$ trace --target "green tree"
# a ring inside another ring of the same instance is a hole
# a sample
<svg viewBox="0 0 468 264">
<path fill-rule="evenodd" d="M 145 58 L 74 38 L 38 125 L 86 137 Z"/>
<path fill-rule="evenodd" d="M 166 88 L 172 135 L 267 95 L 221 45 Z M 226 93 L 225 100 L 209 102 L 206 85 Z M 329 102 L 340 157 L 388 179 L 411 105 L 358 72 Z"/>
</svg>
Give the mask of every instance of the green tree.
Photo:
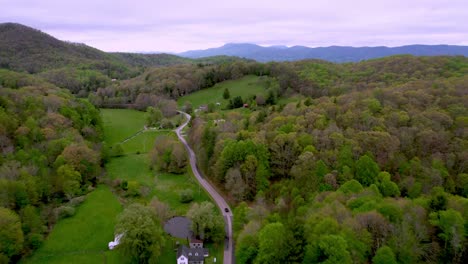
<svg viewBox="0 0 468 264">
<path fill-rule="evenodd" d="M 147 113 L 146 121 L 146 125 L 150 127 L 155 127 L 159 126 L 160 123 L 163 118 L 163 114 L 159 108 L 149 107 L 148 107 L 146 111 Z"/>
<path fill-rule="evenodd" d="M 370 157 L 366 155 L 362 155 L 356 163 L 356 178 L 359 182 L 365 186 L 368 186 L 374 183 L 377 176 L 380 170 L 378 164 Z"/>
<path fill-rule="evenodd" d="M 227 100 L 228 99 L 230 98 L 230 93 L 228 89 L 229 88 L 225 88 L 223 94 L 223 98 Z"/>
<path fill-rule="evenodd" d="M 387 172 L 380 172 L 378 175 L 378 183 L 377 185 L 380 191 L 384 197 L 389 197 L 387 196 L 395 197 L 400 195 L 400 192 L 398 187 L 396 183 L 392 182 L 390 178 L 390 174 Z"/>
<path fill-rule="evenodd" d="M 375 255 L 372 260 L 373 263 L 376 264 L 395 264 L 399 263 L 396 260 L 395 255 L 390 247 L 386 246 L 382 246 L 384 247 L 381 247 L 377 250 Z"/>
<path fill-rule="evenodd" d="M 130 256 L 133 263 L 155 263 L 165 242 L 161 226 L 151 209 L 140 204 L 136 203 L 127 207 L 118 217 L 116 228 L 116 234 L 123 234 L 118 248 L 122 250 L 126 256 Z"/>
<path fill-rule="evenodd" d="M 466 233 L 465 229 L 466 221 L 459 212 L 452 209 L 449 209 L 444 211 L 434 212 L 430 214 L 430 221 L 432 225 L 438 227 L 439 231 L 438 237 L 440 237 L 444 242 L 444 249 L 446 252 L 444 257 L 449 261 L 453 261 L 459 258 L 464 248 L 464 243 L 466 239 Z"/>
<path fill-rule="evenodd" d="M 210 202 L 205 201 L 200 204 L 194 203 L 187 213 L 188 218 L 192 221 L 192 230 L 197 237 L 204 240 L 218 242 L 222 241 L 224 237 L 224 223 L 222 218 L 218 211 L 214 211 L 214 205 Z"/>
<path fill-rule="evenodd" d="M 80 186 L 81 178 L 81 174 L 77 171 L 70 165 L 61 165 L 57 170 L 56 188 L 58 192 L 62 191 L 69 200 L 81 192 Z"/>
<path fill-rule="evenodd" d="M 289 253 L 287 250 L 288 248 L 287 232 L 286 229 L 282 223 L 277 222 L 266 225 L 259 233 L 259 249 L 257 257 L 255 260 L 255 263 L 269 263 L 273 264 L 278 263 L 285 263 L 287 257 Z"/>
<path fill-rule="evenodd" d="M 352 263 L 351 255 L 348 250 L 348 246 L 345 239 L 339 235 L 322 235 L 319 240 L 317 246 L 308 245 L 307 247 L 306 254 L 304 259 L 304 263 L 324 263 L 328 264 L 337 263 L 343 263 L 348 264 Z"/>
<path fill-rule="evenodd" d="M 23 232 L 21 228 L 21 224 L 19 216 L 15 212 L 10 210 L 6 208 L 0 207 L 0 254 L 4 254 L 8 259 L 20 253 L 23 247 L 24 238 L 23 236 Z"/>
</svg>

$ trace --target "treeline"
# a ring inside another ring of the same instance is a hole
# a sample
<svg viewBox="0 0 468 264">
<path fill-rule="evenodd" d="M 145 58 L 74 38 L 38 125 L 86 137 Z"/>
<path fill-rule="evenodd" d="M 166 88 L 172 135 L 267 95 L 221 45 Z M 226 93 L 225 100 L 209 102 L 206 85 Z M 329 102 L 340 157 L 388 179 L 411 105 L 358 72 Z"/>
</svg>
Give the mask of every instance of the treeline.
<svg viewBox="0 0 468 264">
<path fill-rule="evenodd" d="M 194 64 L 180 65 L 168 67 L 154 68 L 135 78 L 128 80 L 117 82 L 105 88 L 98 89 L 95 94 L 89 95 L 89 100 L 96 105 L 101 106 L 121 104 L 136 104 L 136 107 L 144 109 L 148 105 L 142 105 L 143 102 L 159 97 L 176 99 L 180 97 L 197 91 L 206 88 L 211 87 L 217 83 L 228 80 L 237 79 L 249 74 L 263 75 L 263 65 L 255 62 L 246 62 L 239 60 L 240 61 L 229 62 L 218 64 Z"/>
<path fill-rule="evenodd" d="M 100 89 L 94 94 L 90 95 L 90 100 L 97 105 L 138 104 L 142 97 L 161 96 L 176 99 L 181 96 L 212 86 L 217 83 L 227 80 L 237 79 L 245 75 L 253 74 L 259 76 L 266 75 L 276 79 L 279 86 L 278 95 L 287 95 L 297 93 L 314 98 L 325 96 L 337 96 L 353 91 L 357 91 L 372 88 L 382 88 L 415 80 L 434 80 L 439 78 L 462 76 L 468 72 L 468 60 L 463 57 L 428 57 L 396 56 L 386 58 L 357 63 L 337 64 L 316 60 L 309 60 L 296 62 L 268 63 L 264 64 L 250 61 L 232 61 L 214 65 L 198 64 L 181 65 L 152 69 L 133 79 L 113 83 L 109 86 Z"/>
<path fill-rule="evenodd" d="M 189 138 L 196 151 L 200 169 L 231 196 L 232 200 L 241 203 L 234 213 L 237 238 L 236 256 L 239 263 L 441 263 L 465 263 L 468 259 L 467 244 L 468 224 L 468 159 L 467 62 L 467 58 L 418 58 L 405 56 L 353 64 L 339 65 L 310 62 L 271 64 L 280 67 L 291 67 L 290 71 L 285 68 L 277 78 L 283 97 L 298 91 L 308 97 L 286 104 L 253 108 L 250 114 L 242 114 L 238 112 L 210 113 L 193 120 Z M 291 74 L 290 83 L 284 84 L 282 74 Z M 322 66 L 329 69 L 344 68 L 344 72 L 322 70 Z"/>
<path fill-rule="evenodd" d="M 101 171 L 101 150 L 102 132 L 100 116 L 98 110 L 88 102 L 76 99 L 68 91 L 62 90 L 50 84 L 43 84 L 26 81 L 25 83 L 3 81 L 0 86 L 0 258 L 0 263 L 17 262 L 22 255 L 29 254 L 41 245 L 45 236 L 58 219 L 74 214 L 75 207 L 85 199 L 84 195 L 92 189 Z"/>
</svg>

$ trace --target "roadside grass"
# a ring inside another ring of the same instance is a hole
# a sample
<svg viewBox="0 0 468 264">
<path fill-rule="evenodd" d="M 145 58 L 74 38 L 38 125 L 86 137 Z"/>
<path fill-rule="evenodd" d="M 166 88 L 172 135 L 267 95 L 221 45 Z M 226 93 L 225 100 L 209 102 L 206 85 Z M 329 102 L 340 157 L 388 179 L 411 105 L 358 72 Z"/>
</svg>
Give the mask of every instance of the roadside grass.
<svg viewBox="0 0 468 264">
<path fill-rule="evenodd" d="M 114 239 L 114 227 L 117 215 L 122 211 L 122 207 L 114 195 L 106 185 L 99 185 L 94 191 L 89 194 L 85 202 L 78 207 L 74 216 L 69 218 L 64 219 L 58 222 L 42 246 L 35 252 L 31 258 L 25 260 L 24 263 L 104 263 L 107 258 L 113 259 L 116 253 L 108 251 L 107 243 Z"/>
<path fill-rule="evenodd" d="M 140 111 L 127 109 L 100 109 L 103 122 L 104 130 L 104 136 L 106 143 L 110 146 L 120 142 L 138 132 L 144 127 L 145 123 L 145 113 Z"/>
<path fill-rule="evenodd" d="M 193 109 L 195 109 L 202 105 L 213 103 L 215 104 L 219 102 L 221 105 L 217 107 L 224 110 L 228 104 L 229 100 L 223 99 L 223 93 L 226 87 L 230 93 L 230 99 L 240 95 L 244 100 L 253 95 L 262 94 L 266 95 L 267 92 L 265 80 L 270 77 L 263 76 L 261 77 L 253 75 L 249 75 L 236 80 L 225 81 L 217 84 L 210 88 L 203 89 L 194 93 L 178 98 L 178 106 L 183 106 L 187 100 L 192 103 Z"/>
</svg>

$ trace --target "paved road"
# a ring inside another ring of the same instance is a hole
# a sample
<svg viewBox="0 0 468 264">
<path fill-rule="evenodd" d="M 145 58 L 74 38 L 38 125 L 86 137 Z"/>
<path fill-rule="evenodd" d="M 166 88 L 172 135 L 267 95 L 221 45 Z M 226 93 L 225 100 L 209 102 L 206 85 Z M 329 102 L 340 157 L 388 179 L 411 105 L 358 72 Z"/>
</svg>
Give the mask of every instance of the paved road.
<svg viewBox="0 0 468 264">
<path fill-rule="evenodd" d="M 190 120 L 191 116 L 184 112 L 179 112 L 186 116 L 186 121 L 182 125 L 178 127 L 175 131 L 179 139 L 185 146 L 189 154 L 190 163 L 192 168 L 193 173 L 198 181 L 203 187 L 211 196 L 221 211 L 225 222 L 226 230 L 227 237 L 225 242 L 224 259 L 224 264 L 230 264 L 234 263 L 233 241 L 232 236 L 232 221 L 233 217 L 232 212 L 229 206 L 222 196 L 214 189 L 212 185 L 203 178 L 201 174 L 198 170 L 196 163 L 196 157 L 193 151 L 187 143 L 185 139 L 181 134 L 182 129 L 187 125 Z M 225 212 L 225 208 L 228 208 L 229 212 Z"/>
</svg>

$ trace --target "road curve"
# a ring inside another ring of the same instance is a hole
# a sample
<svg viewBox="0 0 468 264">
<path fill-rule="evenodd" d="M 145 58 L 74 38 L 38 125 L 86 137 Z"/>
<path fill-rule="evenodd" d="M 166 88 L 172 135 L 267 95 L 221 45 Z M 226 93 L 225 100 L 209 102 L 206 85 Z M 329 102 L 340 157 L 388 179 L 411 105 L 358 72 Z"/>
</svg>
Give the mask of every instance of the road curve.
<svg viewBox="0 0 468 264">
<path fill-rule="evenodd" d="M 224 264 L 230 264 L 234 263 L 233 239 L 232 238 L 232 220 L 233 218 L 232 211 L 227 203 L 223 197 L 214 189 L 212 185 L 203 178 L 201 174 L 198 170 L 196 163 L 196 158 L 195 154 L 185 139 L 181 134 L 181 132 L 186 125 L 190 122 L 191 116 L 184 112 L 179 111 L 179 113 L 185 115 L 186 121 L 181 125 L 175 129 L 175 131 L 180 141 L 183 143 L 189 154 L 189 158 L 191 167 L 194 175 L 204 189 L 208 192 L 222 212 L 225 223 L 227 237 L 225 241 L 224 258 Z M 228 212 L 225 212 L 225 208 L 228 208 Z"/>
</svg>

